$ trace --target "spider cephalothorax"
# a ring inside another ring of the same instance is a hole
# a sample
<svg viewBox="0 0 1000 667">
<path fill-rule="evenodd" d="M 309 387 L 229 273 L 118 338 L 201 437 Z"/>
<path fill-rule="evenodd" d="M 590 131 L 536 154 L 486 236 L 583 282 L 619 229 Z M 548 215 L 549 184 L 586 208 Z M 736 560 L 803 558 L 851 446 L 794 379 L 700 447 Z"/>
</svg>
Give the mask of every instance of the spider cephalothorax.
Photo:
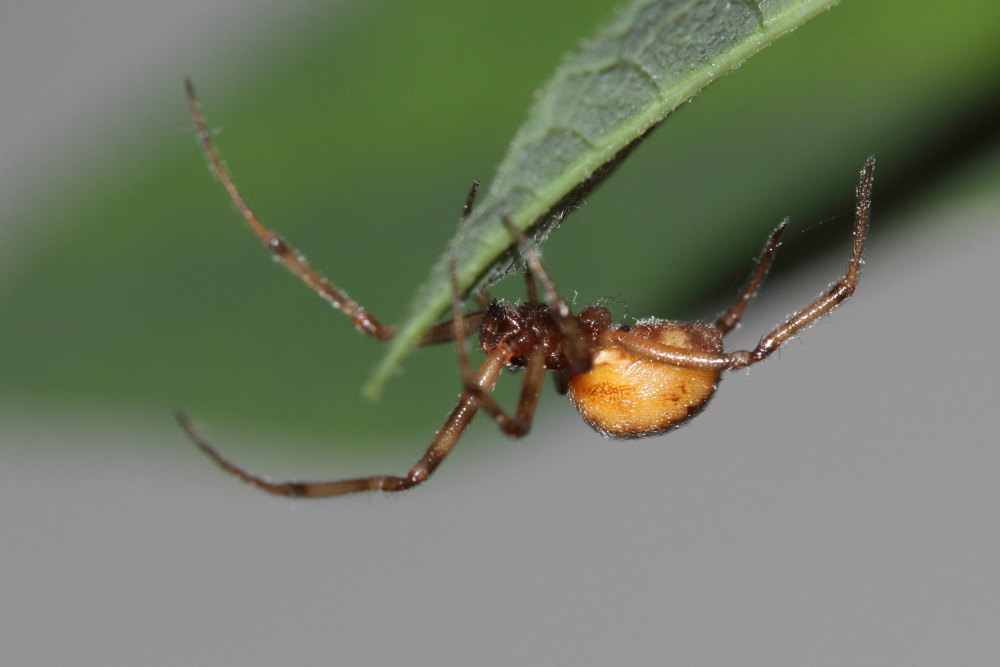
<svg viewBox="0 0 1000 667">
<path fill-rule="evenodd" d="M 184 413 L 177 413 L 180 422 L 194 442 L 221 467 L 245 481 L 272 493 L 290 496 L 323 497 L 369 490 L 400 491 L 422 483 L 444 460 L 479 409 L 488 413 L 505 433 L 519 438 L 529 431 L 545 371 L 555 371 L 559 393 L 567 393 L 586 422 L 608 438 L 632 438 L 659 434 L 678 426 L 699 412 L 714 393 L 723 370 L 740 369 L 763 360 L 790 338 L 853 294 L 856 289 L 869 218 L 874 159 L 870 157 L 862 170 L 857 196 L 853 245 L 846 272 L 829 289 L 762 338 L 754 349 L 725 352 L 722 338 L 737 325 L 768 270 L 788 220 L 783 221 L 770 235 L 750 280 L 734 304 L 713 323 L 681 323 L 649 318 L 629 326 L 613 324 L 609 310 L 597 304 L 574 314 L 545 271 L 537 249 L 510 219 L 502 218 L 524 258 L 528 299 L 515 304 L 483 297 L 484 310 L 464 314 L 453 269 L 453 319 L 430 329 L 420 344 L 456 341 L 465 386 L 457 404 L 422 456 L 404 476 L 383 475 L 332 481 L 274 483 L 246 471 L 224 458 L 196 432 Z M 391 339 L 394 330 L 379 323 L 365 309 L 311 267 L 305 258 L 259 221 L 238 192 L 215 147 L 189 81 L 186 86 L 198 137 L 210 164 L 245 220 L 268 250 L 296 276 L 351 319 L 359 331 L 382 341 Z M 514 414 L 505 411 L 491 395 L 495 383 L 504 368 L 523 372 L 522 389 Z M 478 333 L 480 349 L 487 356 L 476 371 L 470 366 L 465 339 L 467 333 Z M 478 183 L 467 197 L 463 219 L 470 213 Z M 535 280 L 542 284 L 544 299 L 540 299 Z"/>
<path fill-rule="evenodd" d="M 511 356 L 504 363 L 510 369 L 524 369 L 533 350 L 540 349 L 544 351 L 545 370 L 560 371 L 571 367 L 570 354 L 559 321 L 549 304 L 536 301 L 528 301 L 512 304 L 502 300 L 495 300 L 490 302 L 483 314 L 479 332 L 479 346 L 484 353 L 490 354 L 500 345 L 506 346 Z M 590 347 L 596 347 L 600 331 L 611 325 L 611 316 L 608 310 L 601 306 L 590 306 L 575 316 L 577 335 Z"/>
</svg>

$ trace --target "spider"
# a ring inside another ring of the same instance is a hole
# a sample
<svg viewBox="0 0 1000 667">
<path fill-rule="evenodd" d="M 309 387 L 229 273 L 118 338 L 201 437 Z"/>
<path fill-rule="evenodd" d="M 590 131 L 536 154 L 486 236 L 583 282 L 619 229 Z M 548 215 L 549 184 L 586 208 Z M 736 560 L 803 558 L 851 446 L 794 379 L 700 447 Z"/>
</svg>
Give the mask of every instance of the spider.
<svg viewBox="0 0 1000 667">
<path fill-rule="evenodd" d="M 763 337 L 753 350 L 723 351 L 722 338 L 736 327 L 768 270 L 789 220 L 785 218 L 769 236 L 749 281 L 733 305 L 713 323 L 684 323 L 648 318 L 631 325 L 614 324 L 607 308 L 593 304 L 575 315 L 546 272 L 537 248 L 507 216 L 502 218 L 525 263 L 527 300 L 514 304 L 482 296 L 482 310 L 465 314 L 452 255 L 452 319 L 434 327 L 420 340 L 421 345 L 456 341 L 464 388 L 458 402 L 423 454 L 404 476 L 382 475 L 339 480 L 273 482 L 247 471 L 222 456 L 194 427 L 183 411 L 175 416 L 192 441 L 224 470 L 268 492 L 284 496 L 316 498 L 376 490 L 395 493 L 425 482 L 451 451 L 477 412 L 483 410 L 509 436 L 522 437 L 529 431 L 546 369 L 555 373 L 557 392 L 567 394 L 587 423 L 608 438 L 633 438 L 657 435 L 677 427 L 701 411 L 716 390 L 722 371 L 746 368 L 767 358 L 789 339 L 856 292 L 870 212 L 874 157 L 865 162 L 857 189 L 852 251 L 845 274 L 825 292 Z M 359 331 L 381 341 L 389 341 L 395 333 L 312 267 L 303 256 L 256 218 L 236 187 L 212 139 L 190 80 L 184 82 L 197 136 L 211 168 L 254 233 L 278 261 L 334 307 L 350 318 Z M 521 392 L 513 414 L 502 408 L 490 393 L 503 368 L 523 372 Z M 477 332 L 485 359 L 476 371 L 471 369 L 465 336 Z M 476 182 L 465 201 L 461 221 L 470 215 L 478 187 Z"/>
</svg>

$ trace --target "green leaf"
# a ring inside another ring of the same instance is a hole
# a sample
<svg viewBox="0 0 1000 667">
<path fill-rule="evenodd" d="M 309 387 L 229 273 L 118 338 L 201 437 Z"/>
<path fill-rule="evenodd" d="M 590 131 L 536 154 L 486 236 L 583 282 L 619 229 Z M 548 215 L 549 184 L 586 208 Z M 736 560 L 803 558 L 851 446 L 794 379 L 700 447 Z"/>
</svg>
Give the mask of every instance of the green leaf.
<svg viewBox="0 0 1000 667">
<path fill-rule="evenodd" d="M 512 270 L 511 239 L 500 218 L 508 214 L 517 225 L 541 240 L 623 161 L 631 150 L 677 108 L 718 77 L 739 66 L 747 58 L 833 4 L 838 0 L 773 0 L 734 2 L 727 0 L 639 0 L 631 4 L 557 69 L 510 145 L 496 177 L 453 242 L 458 263 L 459 282 L 464 289 L 480 283 L 490 284 Z M 447 251 L 433 268 L 411 304 L 410 313 L 364 391 L 370 397 L 377 396 L 389 376 L 422 335 L 444 312 L 451 300 L 450 256 Z"/>
</svg>

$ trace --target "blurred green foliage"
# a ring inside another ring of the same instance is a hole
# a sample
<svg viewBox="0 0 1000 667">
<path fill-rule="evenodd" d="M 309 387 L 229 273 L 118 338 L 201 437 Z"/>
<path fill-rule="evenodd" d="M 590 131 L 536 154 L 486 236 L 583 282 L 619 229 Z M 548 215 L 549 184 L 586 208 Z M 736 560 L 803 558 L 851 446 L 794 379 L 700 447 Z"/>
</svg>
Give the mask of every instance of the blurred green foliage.
<svg viewBox="0 0 1000 667">
<path fill-rule="evenodd" d="M 458 395 L 458 377 L 452 348 L 446 346 L 413 354 L 376 406 L 362 401 L 359 388 L 383 351 L 267 258 L 208 172 L 192 135 L 167 131 L 187 124 L 181 78 L 192 75 L 224 156 L 256 212 L 383 321 L 395 321 L 451 235 L 466 191 L 473 178 L 489 179 L 532 97 L 562 55 L 610 14 L 608 1 L 480 3 L 380 0 L 319 14 L 296 35 L 251 35 L 218 61 L 240 64 L 177 74 L 175 102 L 144 118 L 158 139 L 151 145 L 118 148 L 105 165 L 88 156 L 70 196 L 48 193 L 29 226 L 47 230 L 0 288 L 0 393 L 24 402 L 53 402 L 169 412 L 181 405 L 202 423 L 226 422 L 313 438 L 426 441 Z M 956 177 L 976 143 L 997 141 L 979 126 L 998 91 L 1000 5 L 979 0 L 948 5 L 928 0 L 876 3 L 848 0 L 758 55 L 669 119 L 544 247 L 549 270 L 565 293 L 583 303 L 614 296 L 634 316 L 710 317 L 732 293 L 770 228 L 784 215 L 792 215 L 791 246 L 842 252 L 849 233 L 852 189 L 866 155 L 878 154 L 874 234 L 879 234 L 879 210 L 910 202 L 914 193 Z M 510 279 L 498 291 L 516 299 L 522 284 Z M 794 233 L 833 216 L 821 233 Z"/>
</svg>

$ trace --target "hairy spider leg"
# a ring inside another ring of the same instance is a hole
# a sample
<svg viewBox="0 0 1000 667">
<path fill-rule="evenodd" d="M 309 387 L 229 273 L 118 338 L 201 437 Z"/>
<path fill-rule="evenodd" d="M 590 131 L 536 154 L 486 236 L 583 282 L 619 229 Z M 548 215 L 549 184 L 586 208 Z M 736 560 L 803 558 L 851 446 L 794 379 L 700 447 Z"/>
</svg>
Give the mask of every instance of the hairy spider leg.
<svg viewBox="0 0 1000 667">
<path fill-rule="evenodd" d="M 566 344 L 566 355 L 570 365 L 571 372 L 577 373 L 587 371 L 590 366 L 590 349 L 580 334 L 577 319 L 573 314 L 568 303 L 562 298 L 543 266 L 537 247 L 506 213 L 500 217 L 518 245 L 527 269 L 542 286 L 546 302 L 553 310 Z"/>
<path fill-rule="evenodd" d="M 769 269 L 780 243 L 781 237 L 789 222 L 787 216 L 772 232 L 759 257 L 753 274 L 738 299 L 726 312 L 719 316 L 716 326 L 724 336 L 738 325 L 749 302 L 756 294 Z"/>
<path fill-rule="evenodd" d="M 450 452 L 480 407 L 479 394 L 491 391 L 509 356 L 505 347 L 501 346 L 488 356 L 476 373 L 467 379 L 468 388 L 462 393 L 458 403 L 432 440 L 422 457 L 413 465 L 405 476 L 379 475 L 328 481 L 296 481 L 274 482 L 249 472 L 224 457 L 201 435 L 183 412 L 176 412 L 177 420 L 195 444 L 220 467 L 243 481 L 270 493 L 283 496 L 317 498 L 376 490 L 395 492 L 411 488 L 426 480 Z M 452 303 L 457 303 L 453 320 L 436 326 L 443 337 L 447 331 L 449 340 L 453 335 L 461 342 L 460 349 L 465 343 L 464 318 L 457 290 L 457 279 L 453 270 L 453 286 L 457 291 Z M 478 186 L 476 181 L 468 195 L 462 216 L 463 221 L 468 217 Z M 481 321 L 483 313 L 474 313 L 476 327 Z"/>
<path fill-rule="evenodd" d="M 472 395 L 480 407 L 491 416 L 503 432 L 514 437 L 521 437 L 529 431 L 540 394 L 545 370 L 545 352 L 538 348 L 531 352 L 526 367 L 520 396 L 513 416 L 506 412 L 485 388 L 478 384 L 472 374 L 467 342 L 463 301 L 458 274 L 456 249 L 453 243 L 449 250 L 454 335 L 463 383 L 466 392 Z M 476 180 L 470 193 L 459 226 L 461 230 L 471 212 L 472 203 L 479 185 Z M 529 301 L 537 301 L 537 292 L 531 272 L 526 270 L 526 285 Z M 511 354 L 504 354 L 505 362 Z"/>
<path fill-rule="evenodd" d="M 465 392 L 471 395 L 481 409 L 490 415 L 503 432 L 513 437 L 523 437 L 530 429 L 540 395 L 545 369 L 545 351 L 537 346 L 531 352 L 524 370 L 524 377 L 521 390 L 513 416 L 501 407 L 497 401 L 490 393 L 491 389 L 483 386 L 476 381 L 475 377 L 464 376 Z M 497 349 L 506 362 L 511 356 L 506 345 L 500 344 Z"/>
<path fill-rule="evenodd" d="M 341 311 L 351 319 L 358 330 L 379 340 L 388 341 L 393 337 L 393 328 L 382 324 L 344 291 L 331 283 L 308 263 L 304 256 L 293 248 L 282 238 L 263 224 L 252 211 L 236 186 L 215 145 L 204 118 L 190 78 L 185 78 L 184 84 L 198 139 L 207 158 L 211 169 L 222 184 L 237 209 L 265 247 L 290 271 L 335 308 Z"/>
<path fill-rule="evenodd" d="M 823 294 L 792 316 L 784 323 L 765 336 L 751 353 L 751 363 L 755 363 L 765 358 L 781 346 L 784 342 L 850 297 L 856 291 L 862 263 L 862 254 L 870 219 L 871 203 L 871 193 L 874 174 L 875 157 L 870 155 L 861 173 L 861 179 L 855 190 L 856 197 L 855 222 L 852 251 L 845 274 Z"/>
<path fill-rule="evenodd" d="M 782 324 L 763 337 L 754 349 L 720 353 L 696 351 L 665 345 L 616 329 L 607 329 L 601 333 L 598 340 L 601 346 L 618 347 L 647 360 L 684 367 L 720 370 L 736 370 L 760 362 L 779 348 L 784 342 L 850 297 L 856 290 L 862 262 L 862 253 L 870 219 L 871 197 L 875 159 L 873 155 L 866 161 L 856 193 L 855 223 L 852 250 L 845 274 L 812 302 L 791 316 Z M 756 274 L 750 283 L 756 282 Z"/>
<path fill-rule="evenodd" d="M 184 413 L 176 412 L 177 420 L 197 446 L 220 467 L 241 480 L 273 494 L 292 497 L 319 498 L 375 490 L 394 492 L 411 488 L 425 481 L 448 455 L 479 409 L 479 401 L 469 391 L 465 391 L 444 424 L 437 432 L 423 455 L 410 469 L 405 476 L 379 475 L 329 481 L 298 481 L 272 482 L 261 476 L 250 473 L 224 457 L 202 437 Z M 503 367 L 505 350 L 498 348 L 494 353 L 487 357 L 472 380 L 476 386 L 484 391 L 490 391 Z"/>
<path fill-rule="evenodd" d="M 466 391 L 422 457 L 405 478 L 386 475 L 328 482 L 299 482 L 273 483 L 246 471 L 223 457 L 197 430 L 183 411 L 176 411 L 176 419 L 192 441 L 219 466 L 242 480 L 279 495 L 319 497 L 375 489 L 397 491 L 419 484 L 435 469 L 449 452 L 480 406 L 473 393 Z M 223 185 L 234 205 L 263 244 L 291 272 L 328 302 L 351 318 L 358 330 L 382 341 L 391 340 L 394 327 L 383 325 L 341 289 L 332 284 L 309 264 L 305 258 L 259 220 L 246 203 L 220 155 L 205 121 L 191 80 L 186 77 L 184 84 L 199 142 L 213 172 Z M 480 327 L 484 312 L 464 313 L 459 324 L 449 321 L 436 324 L 419 341 L 420 346 L 454 340 L 456 332 L 475 331 Z M 491 390 L 506 361 L 506 350 L 500 349 L 486 360 L 469 381 L 474 393 Z M 476 181 L 467 197 L 462 214 L 463 221 L 470 214 L 478 186 Z"/>
<path fill-rule="evenodd" d="M 216 146 L 203 115 L 190 78 L 185 78 L 184 84 L 198 140 L 207 159 L 211 170 L 222 184 L 234 205 L 264 246 L 292 273 L 334 307 L 352 319 L 357 330 L 381 341 L 390 341 L 394 334 L 394 327 L 380 322 L 342 289 L 333 284 L 309 264 L 305 257 L 291 246 L 281 237 L 263 224 L 252 211 L 238 189 Z M 436 324 L 424 334 L 418 344 L 424 345 L 453 341 L 453 329 L 451 321 Z M 482 319 L 480 313 L 470 313 L 466 317 L 477 322 Z M 463 215 L 467 215 L 466 210 L 471 208 L 474 191 L 467 200 Z"/>
<path fill-rule="evenodd" d="M 456 341 L 460 372 L 464 383 L 469 386 L 472 376 L 472 372 L 468 354 L 467 330 L 464 309 L 464 302 L 458 274 L 458 263 L 456 241 L 460 234 L 456 234 L 448 249 L 449 257 L 449 270 L 452 293 L 451 303 L 452 307 L 452 319 L 450 323 L 452 328 L 452 337 Z M 459 233 L 463 229 L 471 213 L 480 185 L 480 181 L 475 179 L 466 198 L 458 226 Z"/>
<path fill-rule="evenodd" d="M 183 411 L 175 412 L 176 419 L 197 447 L 223 469 L 241 480 L 270 493 L 283 496 L 316 498 L 375 490 L 390 492 L 401 491 L 420 484 L 428 478 L 450 452 L 481 406 L 480 395 L 488 396 L 511 354 L 506 346 L 499 346 L 486 359 L 475 374 L 466 379 L 467 388 L 463 392 L 455 408 L 435 435 L 422 457 L 410 469 L 405 477 L 381 475 L 329 481 L 297 481 L 273 482 L 249 472 L 227 459 L 200 434 Z M 443 331 L 445 327 L 452 332 L 462 336 L 459 340 L 464 344 L 464 317 L 459 306 L 454 320 L 435 327 Z M 477 328 L 482 318 L 482 313 L 474 313 Z M 526 419 L 530 424 L 530 413 Z"/>
</svg>

